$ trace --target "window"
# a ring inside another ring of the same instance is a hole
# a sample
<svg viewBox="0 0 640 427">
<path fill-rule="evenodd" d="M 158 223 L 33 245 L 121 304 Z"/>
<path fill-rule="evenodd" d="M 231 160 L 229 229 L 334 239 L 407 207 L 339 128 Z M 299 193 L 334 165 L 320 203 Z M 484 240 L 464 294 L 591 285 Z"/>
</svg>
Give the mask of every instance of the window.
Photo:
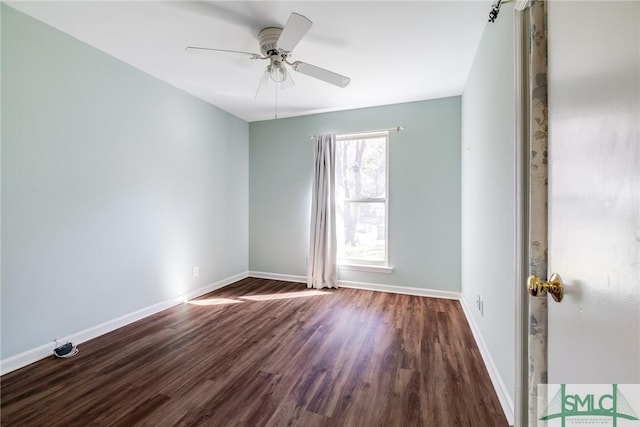
<svg viewBox="0 0 640 427">
<path fill-rule="evenodd" d="M 387 230 L 388 148 L 388 131 L 363 134 L 338 135 L 336 147 L 336 212 L 338 252 L 338 263 L 343 264 L 387 266 Z"/>
</svg>

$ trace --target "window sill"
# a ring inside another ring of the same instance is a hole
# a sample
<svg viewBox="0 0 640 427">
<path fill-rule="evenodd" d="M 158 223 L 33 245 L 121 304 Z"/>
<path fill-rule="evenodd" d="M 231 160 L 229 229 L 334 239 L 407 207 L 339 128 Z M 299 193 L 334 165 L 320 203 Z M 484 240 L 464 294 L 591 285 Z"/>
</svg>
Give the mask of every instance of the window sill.
<svg viewBox="0 0 640 427">
<path fill-rule="evenodd" d="M 369 272 L 376 273 L 389 274 L 394 271 L 392 266 L 374 265 L 347 264 L 339 264 L 338 269 L 343 270 L 354 271 Z"/>
</svg>

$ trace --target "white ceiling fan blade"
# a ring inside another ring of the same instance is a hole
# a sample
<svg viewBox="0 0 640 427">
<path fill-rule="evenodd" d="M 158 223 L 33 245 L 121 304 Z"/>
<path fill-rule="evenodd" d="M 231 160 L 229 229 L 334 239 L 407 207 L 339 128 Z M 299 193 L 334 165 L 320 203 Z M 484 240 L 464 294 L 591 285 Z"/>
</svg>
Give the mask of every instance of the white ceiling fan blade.
<svg viewBox="0 0 640 427">
<path fill-rule="evenodd" d="M 298 61 L 291 64 L 293 69 L 301 73 L 343 88 L 347 86 L 350 82 L 350 78 L 333 72 L 313 65 Z"/>
<path fill-rule="evenodd" d="M 292 52 L 295 47 L 300 41 L 302 38 L 308 31 L 312 25 L 312 21 L 300 14 L 292 12 L 277 42 L 277 47 L 282 50 L 288 52 Z"/>
<path fill-rule="evenodd" d="M 259 55 L 254 53 L 241 51 L 230 50 L 210 48 L 200 47 L 189 46 L 185 48 L 185 51 L 193 53 L 199 53 L 218 52 L 233 53 L 238 54 L 249 55 L 253 59 L 259 59 L 263 58 Z"/>
</svg>

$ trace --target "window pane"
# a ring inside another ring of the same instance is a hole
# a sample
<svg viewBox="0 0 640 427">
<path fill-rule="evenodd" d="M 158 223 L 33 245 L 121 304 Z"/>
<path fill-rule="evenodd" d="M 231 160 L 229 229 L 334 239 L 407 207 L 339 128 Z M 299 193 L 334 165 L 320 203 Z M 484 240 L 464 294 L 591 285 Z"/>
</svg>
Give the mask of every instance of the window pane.
<svg viewBox="0 0 640 427">
<path fill-rule="evenodd" d="M 337 232 L 338 242 L 338 258 L 343 260 L 366 261 L 378 261 L 382 262 L 386 261 L 385 251 L 386 227 L 385 214 L 385 202 L 345 202 L 344 205 L 338 207 L 337 213 L 338 227 Z"/>
<path fill-rule="evenodd" d="M 386 137 L 381 137 L 339 140 L 336 146 L 336 195 L 338 199 L 381 198 L 386 197 Z"/>
</svg>

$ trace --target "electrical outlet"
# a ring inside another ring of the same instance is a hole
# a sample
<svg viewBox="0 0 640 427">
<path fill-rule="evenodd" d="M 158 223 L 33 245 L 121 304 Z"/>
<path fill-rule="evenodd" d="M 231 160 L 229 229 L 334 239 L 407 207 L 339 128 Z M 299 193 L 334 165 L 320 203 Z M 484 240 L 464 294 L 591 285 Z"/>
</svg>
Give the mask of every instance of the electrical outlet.
<svg viewBox="0 0 640 427">
<path fill-rule="evenodd" d="M 194 266 L 192 271 L 193 275 L 194 278 L 199 276 L 199 266 Z"/>
</svg>

